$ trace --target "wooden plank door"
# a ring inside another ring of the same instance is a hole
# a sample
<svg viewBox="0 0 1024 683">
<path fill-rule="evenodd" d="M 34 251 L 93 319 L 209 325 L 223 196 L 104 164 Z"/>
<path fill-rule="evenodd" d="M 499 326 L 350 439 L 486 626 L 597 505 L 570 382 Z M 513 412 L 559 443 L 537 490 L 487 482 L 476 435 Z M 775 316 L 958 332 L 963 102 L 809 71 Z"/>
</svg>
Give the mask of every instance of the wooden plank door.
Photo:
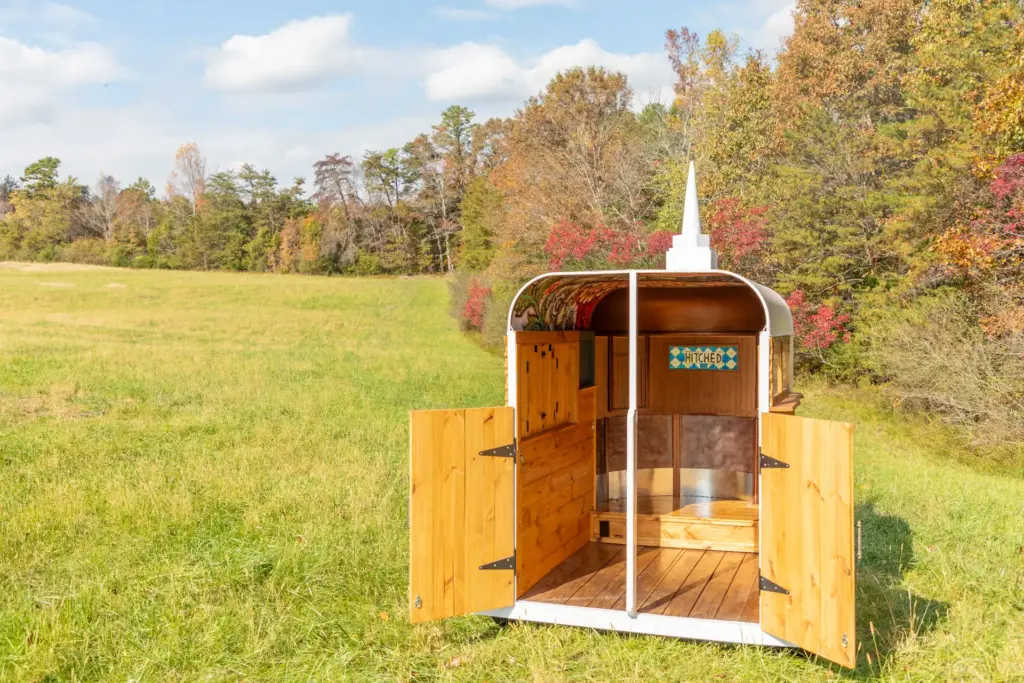
<svg viewBox="0 0 1024 683">
<path fill-rule="evenodd" d="M 762 454 L 780 463 L 761 462 L 761 530 L 760 569 L 762 580 L 760 620 L 764 632 L 847 667 L 854 668 L 856 656 L 855 617 L 855 585 L 852 424 L 777 414 L 763 414 Z M 764 578 L 789 593 L 769 591 Z"/>
<path fill-rule="evenodd" d="M 514 556 L 514 457 L 481 455 L 481 451 L 514 444 L 514 409 L 510 407 L 411 412 L 410 549 L 410 621 L 415 623 L 510 606 L 514 603 L 514 569 L 481 569 L 482 566 Z"/>
</svg>

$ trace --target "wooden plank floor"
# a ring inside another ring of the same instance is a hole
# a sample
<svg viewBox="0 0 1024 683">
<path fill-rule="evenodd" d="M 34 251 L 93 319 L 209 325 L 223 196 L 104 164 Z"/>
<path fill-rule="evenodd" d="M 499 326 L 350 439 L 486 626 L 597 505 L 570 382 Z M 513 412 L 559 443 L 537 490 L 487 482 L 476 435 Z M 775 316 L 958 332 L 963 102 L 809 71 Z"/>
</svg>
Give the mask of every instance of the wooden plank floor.
<svg viewBox="0 0 1024 683">
<path fill-rule="evenodd" d="M 735 621 L 759 622 L 758 557 L 756 553 L 723 552 L 653 547 L 639 547 L 637 558 L 637 598 L 640 612 L 686 617 Z M 524 596 L 523 600 L 621 610 L 625 608 L 625 548 L 620 545 L 589 543 L 550 572 Z"/>
</svg>

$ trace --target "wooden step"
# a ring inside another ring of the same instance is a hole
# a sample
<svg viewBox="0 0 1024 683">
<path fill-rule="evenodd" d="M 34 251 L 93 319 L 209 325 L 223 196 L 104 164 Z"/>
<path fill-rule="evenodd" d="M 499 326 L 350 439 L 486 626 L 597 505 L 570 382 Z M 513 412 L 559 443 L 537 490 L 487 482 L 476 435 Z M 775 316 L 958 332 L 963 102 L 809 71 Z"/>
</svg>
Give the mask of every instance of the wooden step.
<svg viewBox="0 0 1024 683">
<path fill-rule="evenodd" d="M 720 500 L 678 504 L 670 496 L 640 497 L 637 506 L 637 544 L 646 546 L 744 552 L 758 552 L 758 506 L 742 501 L 728 501 Z M 625 544 L 626 524 L 623 500 L 613 500 L 600 505 L 591 515 L 591 537 L 595 542 Z M 608 522 L 602 535 L 602 522 Z"/>
</svg>

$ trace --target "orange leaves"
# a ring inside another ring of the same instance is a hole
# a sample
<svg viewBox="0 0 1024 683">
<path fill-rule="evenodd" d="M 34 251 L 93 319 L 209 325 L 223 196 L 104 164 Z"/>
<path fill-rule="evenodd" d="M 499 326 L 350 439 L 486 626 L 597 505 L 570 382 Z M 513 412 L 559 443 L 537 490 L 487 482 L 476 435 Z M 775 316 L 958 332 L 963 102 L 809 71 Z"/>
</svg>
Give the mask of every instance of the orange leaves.
<svg viewBox="0 0 1024 683">
<path fill-rule="evenodd" d="M 201 205 L 206 186 L 206 162 L 199 149 L 195 143 L 187 143 L 180 146 L 176 153 L 173 169 L 168 179 L 168 195 L 173 196 L 184 196 L 189 202 L 193 215 L 197 214 Z"/>
</svg>

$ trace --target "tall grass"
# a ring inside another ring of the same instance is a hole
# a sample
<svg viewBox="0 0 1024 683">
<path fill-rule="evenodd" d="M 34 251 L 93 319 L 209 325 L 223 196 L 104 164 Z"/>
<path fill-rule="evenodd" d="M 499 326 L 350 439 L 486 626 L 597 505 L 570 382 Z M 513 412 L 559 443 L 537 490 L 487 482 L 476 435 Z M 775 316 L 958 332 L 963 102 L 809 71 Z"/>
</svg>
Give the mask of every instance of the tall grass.
<svg viewBox="0 0 1024 683">
<path fill-rule="evenodd" d="M 525 625 L 503 628 L 474 616 L 414 628 L 407 623 L 407 410 L 417 408 L 496 405 L 502 403 L 502 362 L 461 335 L 448 311 L 446 282 L 430 279 L 359 280 L 145 271 L 0 268 L 0 680 L 69 680 L 684 680 L 815 679 L 843 673 L 796 653 Z M 857 421 L 857 508 L 865 526 L 865 558 L 859 570 L 860 667 L 854 678 L 1010 680 L 1024 668 L 1024 480 L 980 472 L 945 456 L 948 445 L 923 426 L 895 419 L 853 396 L 815 388 L 809 395 L 807 413 Z"/>
</svg>

